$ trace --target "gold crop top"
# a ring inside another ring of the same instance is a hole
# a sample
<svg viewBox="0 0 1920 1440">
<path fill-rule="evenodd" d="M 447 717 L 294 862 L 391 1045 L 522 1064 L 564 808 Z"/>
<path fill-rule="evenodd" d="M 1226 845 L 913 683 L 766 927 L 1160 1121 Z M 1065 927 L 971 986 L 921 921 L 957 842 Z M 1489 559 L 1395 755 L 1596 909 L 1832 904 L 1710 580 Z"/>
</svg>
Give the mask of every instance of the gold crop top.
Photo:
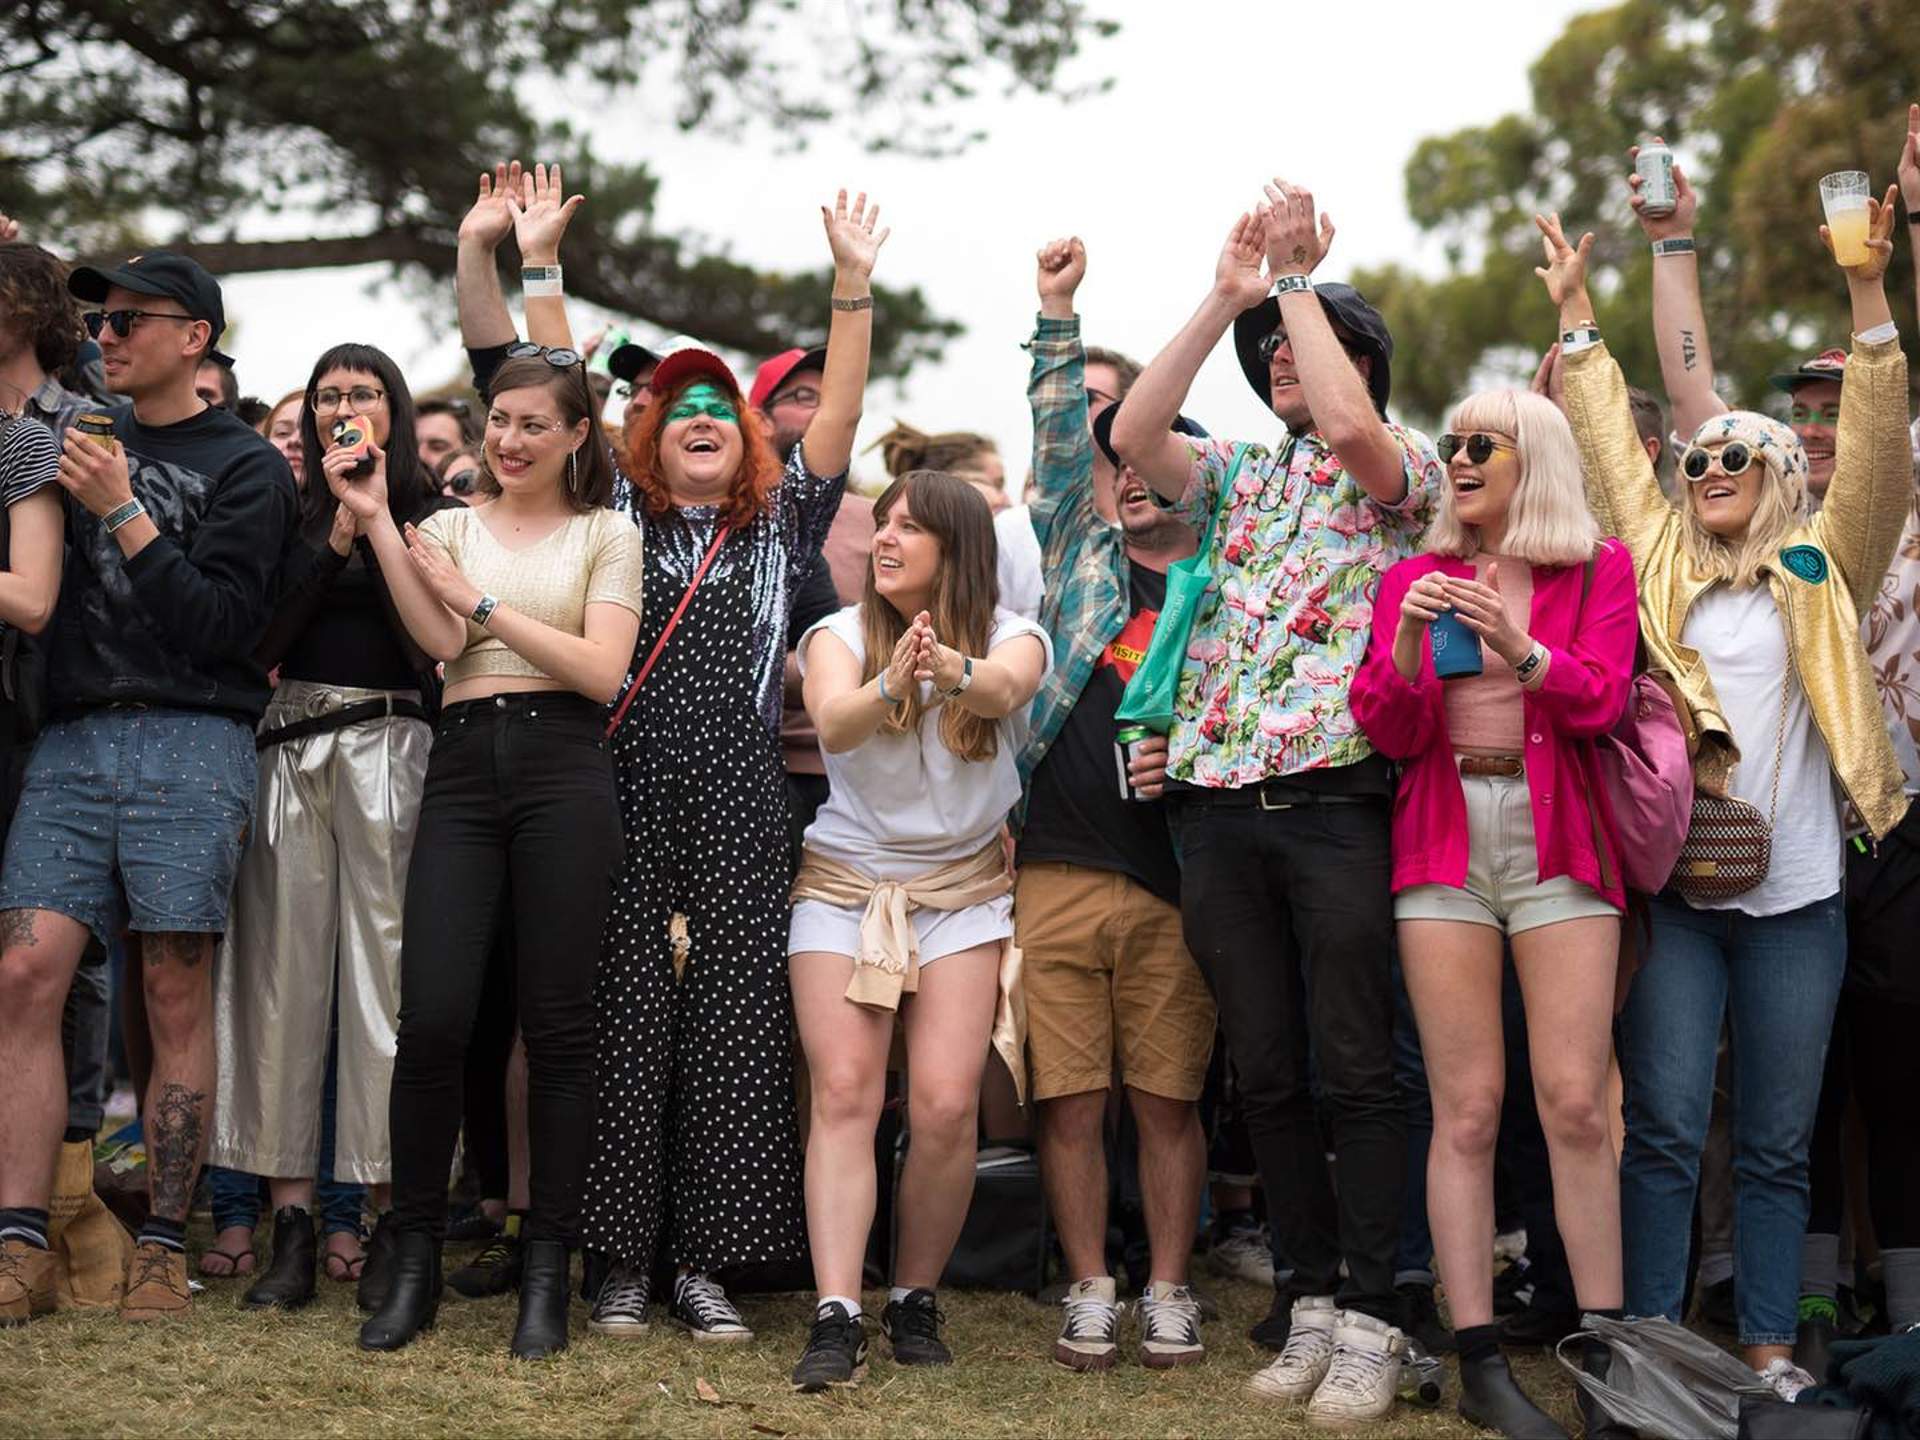
<svg viewBox="0 0 1920 1440">
<path fill-rule="evenodd" d="M 605 508 L 573 515 L 541 540 L 517 550 L 502 545 L 488 530 L 476 508 L 461 506 L 434 512 L 419 527 L 419 536 L 440 546 L 467 579 L 502 605 L 567 634 L 584 635 L 584 607 L 599 602 L 617 604 L 639 615 L 642 607 L 643 576 L 641 532 L 625 514 Z M 510 649 L 500 638 L 467 620 L 467 648 L 444 668 L 448 687 L 479 676 L 504 675 L 546 678 L 538 668 Z"/>
</svg>

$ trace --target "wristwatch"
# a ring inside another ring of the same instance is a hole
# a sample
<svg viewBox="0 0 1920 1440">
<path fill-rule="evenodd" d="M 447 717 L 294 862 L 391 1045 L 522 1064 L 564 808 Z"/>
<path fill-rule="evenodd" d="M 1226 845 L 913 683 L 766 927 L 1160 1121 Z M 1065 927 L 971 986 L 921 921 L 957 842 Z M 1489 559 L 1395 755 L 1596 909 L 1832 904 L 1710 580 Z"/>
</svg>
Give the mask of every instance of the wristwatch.
<svg viewBox="0 0 1920 1440">
<path fill-rule="evenodd" d="M 969 688 L 973 677 L 973 662 L 971 657 L 962 656 L 963 668 L 959 679 L 955 686 L 942 692 L 949 698 L 957 697 Z"/>
<path fill-rule="evenodd" d="M 483 594 L 472 611 L 469 618 L 474 625 L 483 629 L 487 627 L 499 603 L 493 595 Z"/>
</svg>

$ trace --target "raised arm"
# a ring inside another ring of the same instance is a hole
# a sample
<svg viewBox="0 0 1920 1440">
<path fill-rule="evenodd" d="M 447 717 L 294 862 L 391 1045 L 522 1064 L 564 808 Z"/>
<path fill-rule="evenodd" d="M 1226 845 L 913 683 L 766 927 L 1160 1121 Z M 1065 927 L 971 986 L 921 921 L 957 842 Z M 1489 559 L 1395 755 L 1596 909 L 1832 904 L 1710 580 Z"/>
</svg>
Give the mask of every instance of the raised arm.
<svg viewBox="0 0 1920 1440">
<path fill-rule="evenodd" d="M 1905 209 L 1909 237 L 1916 255 L 1920 255 L 1920 102 L 1909 106 L 1907 131 L 1897 167 L 1897 176 Z M 1920 285 L 1916 285 L 1916 323 L 1920 326 Z"/>
<path fill-rule="evenodd" d="M 560 266 L 560 244 L 575 212 L 584 202 L 584 195 L 566 196 L 561 166 L 536 164 L 523 174 L 519 188 L 509 199 L 516 238 L 522 257 L 523 268 Z M 572 347 L 573 341 L 562 292 L 556 286 L 551 294 L 522 294 L 530 341 L 551 348 Z"/>
<path fill-rule="evenodd" d="M 1032 363 L 1027 391 L 1033 427 L 1032 467 L 1038 496 L 1030 510 L 1033 530 L 1049 569 L 1057 561 L 1053 553 L 1055 538 L 1070 543 L 1085 536 L 1096 519 L 1093 480 L 1096 466 L 1085 385 L 1085 349 L 1073 300 L 1086 270 L 1086 249 L 1078 237 L 1053 241 L 1037 253 L 1037 286 L 1041 308 L 1029 349 Z"/>
<path fill-rule="evenodd" d="M 1656 247 L 1652 269 L 1653 322 L 1661 372 L 1676 432 L 1690 438 L 1705 421 L 1729 409 L 1715 391 L 1713 362 L 1699 284 L 1697 255 L 1691 248 L 1663 254 Z M 1672 212 L 1663 216 L 1648 216 L 1641 193 L 1643 179 L 1636 173 L 1629 175 L 1630 203 L 1649 244 L 1659 248 L 1663 242 L 1693 242 L 1698 195 L 1677 163 L 1674 168 L 1676 203 Z M 1629 149 L 1630 160 L 1638 156 L 1638 146 Z"/>
<path fill-rule="evenodd" d="M 493 174 L 479 175 L 477 199 L 459 226 L 456 265 L 456 293 L 462 342 L 471 350 L 509 345 L 518 337 L 502 292 L 495 255 L 500 244 L 515 226 L 509 198 L 519 190 L 522 176 L 518 160 L 496 164 Z"/>
<path fill-rule="evenodd" d="M 879 250 L 891 228 L 876 230 L 880 206 L 868 206 L 866 193 L 860 192 L 849 211 L 846 190 L 839 191 L 832 211 L 822 206 L 822 217 L 834 265 L 830 322 L 819 404 L 804 433 L 801 451 L 808 470 L 819 476 L 839 476 L 849 469 L 857 427 L 862 413 L 870 359 L 873 314 L 870 276 Z"/>
<path fill-rule="evenodd" d="M 1171 500 L 1181 500 L 1194 469 L 1194 455 L 1184 440 L 1170 429 L 1202 364 L 1239 314 L 1264 300 L 1270 281 L 1264 270 L 1264 225 L 1253 213 L 1243 213 L 1233 226 L 1217 260 L 1213 285 L 1193 316 L 1134 382 L 1115 417 L 1111 436 L 1113 447 L 1156 492 Z"/>
</svg>

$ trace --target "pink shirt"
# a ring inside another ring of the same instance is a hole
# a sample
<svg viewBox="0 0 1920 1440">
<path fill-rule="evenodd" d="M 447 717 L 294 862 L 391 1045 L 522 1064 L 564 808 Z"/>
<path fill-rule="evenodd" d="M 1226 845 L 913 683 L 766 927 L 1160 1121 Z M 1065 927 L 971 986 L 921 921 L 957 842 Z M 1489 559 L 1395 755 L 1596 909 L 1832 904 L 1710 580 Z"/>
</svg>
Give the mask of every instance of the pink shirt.
<svg viewBox="0 0 1920 1440">
<path fill-rule="evenodd" d="M 1611 729 L 1622 714 L 1630 689 L 1638 631 L 1634 569 L 1624 545 L 1609 539 L 1596 553 L 1591 590 L 1582 604 L 1583 566 L 1534 567 L 1529 634 L 1553 653 L 1540 688 L 1522 694 L 1525 740 L 1521 748 L 1535 826 L 1538 874 L 1543 880 L 1564 874 L 1586 884 L 1614 904 L 1625 907 L 1611 811 L 1594 769 L 1592 738 Z M 1393 891 L 1428 882 L 1463 888 L 1469 859 L 1467 817 L 1442 690 L 1433 670 L 1430 646 L 1424 643 L 1420 674 L 1411 684 L 1400 676 L 1391 657 L 1403 599 L 1412 582 L 1435 569 L 1456 578 L 1471 578 L 1469 562 L 1424 554 L 1398 563 L 1384 576 L 1373 612 L 1371 642 L 1350 694 L 1353 713 L 1376 749 L 1402 763 L 1393 821 Z"/>
<path fill-rule="evenodd" d="M 1519 754 L 1524 746 L 1525 719 L 1519 682 L 1507 662 L 1481 642 L 1482 670 L 1479 675 L 1457 677 L 1442 686 L 1447 726 L 1454 749 L 1505 755 Z M 1506 612 L 1523 629 L 1528 629 L 1532 596 L 1532 568 L 1520 561 L 1480 554 L 1473 561 L 1474 577 L 1485 583 L 1489 567 L 1499 562 L 1500 591 Z"/>
</svg>

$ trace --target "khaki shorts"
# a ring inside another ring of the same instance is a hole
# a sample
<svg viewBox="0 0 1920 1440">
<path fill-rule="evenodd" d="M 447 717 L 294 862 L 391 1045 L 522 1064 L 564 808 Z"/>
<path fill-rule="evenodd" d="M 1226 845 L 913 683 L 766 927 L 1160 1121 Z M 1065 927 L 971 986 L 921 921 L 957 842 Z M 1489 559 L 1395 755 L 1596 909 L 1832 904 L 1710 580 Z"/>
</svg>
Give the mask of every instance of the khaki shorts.
<svg viewBox="0 0 1920 1440">
<path fill-rule="evenodd" d="M 1015 937 L 1022 950 L 1032 1088 L 1037 1101 L 1109 1088 L 1117 1047 L 1124 1084 L 1159 1097 L 1193 1102 L 1201 1093 L 1215 1032 L 1215 1010 L 1205 982 L 1183 942 L 1180 912 L 1125 874 L 1064 863 L 1044 862 L 1021 865 L 1015 892 Z"/>
<path fill-rule="evenodd" d="M 1582 917 L 1616 917 L 1621 913 L 1588 885 L 1564 875 L 1541 881 L 1538 876 L 1536 838 L 1529 791 L 1524 777 L 1461 775 L 1469 832 L 1469 864 L 1464 888 L 1432 883 L 1409 887 L 1394 896 L 1395 921 L 1438 920 L 1487 925 L 1513 934 Z"/>
</svg>

